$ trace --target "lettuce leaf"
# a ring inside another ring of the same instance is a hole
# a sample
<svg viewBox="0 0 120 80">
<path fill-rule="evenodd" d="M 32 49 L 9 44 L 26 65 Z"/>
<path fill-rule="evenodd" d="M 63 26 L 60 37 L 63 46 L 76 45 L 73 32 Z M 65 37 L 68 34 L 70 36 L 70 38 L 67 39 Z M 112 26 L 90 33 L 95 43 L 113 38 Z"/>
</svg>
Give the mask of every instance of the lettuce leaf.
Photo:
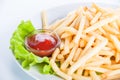
<svg viewBox="0 0 120 80">
<path fill-rule="evenodd" d="M 10 48 L 18 61 L 19 61 L 23 68 L 28 69 L 32 66 L 38 65 L 38 67 L 37 67 L 40 72 L 40 73 L 47 74 L 52 74 L 54 73 L 50 65 L 49 59 L 48 57 L 44 57 L 42 58 L 35 55 L 31 52 L 30 52 L 27 50 L 26 49 L 24 45 L 24 41 L 26 36 L 34 30 L 35 30 L 35 29 L 32 24 L 31 21 L 25 21 L 27 22 L 22 21 L 18 26 L 18 27 L 13 34 L 10 40 Z"/>
</svg>

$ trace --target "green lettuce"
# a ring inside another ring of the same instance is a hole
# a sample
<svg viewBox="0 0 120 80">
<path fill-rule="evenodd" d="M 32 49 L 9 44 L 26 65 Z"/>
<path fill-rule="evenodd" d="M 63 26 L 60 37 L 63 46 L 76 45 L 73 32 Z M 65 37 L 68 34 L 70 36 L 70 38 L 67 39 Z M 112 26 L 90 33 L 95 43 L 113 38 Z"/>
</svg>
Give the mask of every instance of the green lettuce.
<svg viewBox="0 0 120 80">
<path fill-rule="evenodd" d="M 52 74 L 54 73 L 50 65 L 50 62 L 48 57 L 42 57 L 42 58 L 35 55 L 31 52 L 30 52 L 27 50 L 26 49 L 24 45 L 24 41 L 26 36 L 30 33 L 35 30 L 35 29 L 32 24 L 31 21 L 25 21 L 27 22 L 22 21 L 18 26 L 18 27 L 13 34 L 10 40 L 10 48 L 18 61 L 19 61 L 23 68 L 28 69 L 32 66 L 38 65 L 37 66 L 37 67 L 40 72 L 40 73 L 47 74 Z"/>
</svg>

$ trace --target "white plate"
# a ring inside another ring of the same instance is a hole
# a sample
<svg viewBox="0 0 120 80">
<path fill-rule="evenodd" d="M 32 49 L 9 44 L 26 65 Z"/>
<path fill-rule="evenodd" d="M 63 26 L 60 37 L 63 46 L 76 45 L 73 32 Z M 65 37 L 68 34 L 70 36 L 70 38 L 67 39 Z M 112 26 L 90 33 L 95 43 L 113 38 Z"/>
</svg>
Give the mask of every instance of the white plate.
<svg viewBox="0 0 120 80">
<path fill-rule="evenodd" d="M 58 19 L 62 18 L 62 17 L 66 16 L 67 12 L 68 14 L 69 12 L 74 10 L 81 6 L 89 6 L 93 3 L 90 3 L 86 2 L 88 3 L 83 3 L 71 4 L 59 6 L 54 8 L 50 9 L 47 10 L 48 20 L 48 22 L 49 24 L 53 22 Z M 29 75 L 33 77 L 34 79 L 39 80 L 62 80 L 62 78 L 58 77 L 59 76 L 49 75 L 45 75 L 41 74 L 33 67 L 29 70 L 23 69 L 17 60 L 16 61 L 16 62 L 22 70 L 28 74 Z M 37 13 L 31 20 L 33 24 L 36 28 L 41 28 L 41 22 L 39 18 L 40 18 L 40 13 Z M 111 4 L 95 3 L 98 5 L 102 7 L 110 7 L 115 8 L 119 6 L 119 4 L 115 3 Z"/>
</svg>

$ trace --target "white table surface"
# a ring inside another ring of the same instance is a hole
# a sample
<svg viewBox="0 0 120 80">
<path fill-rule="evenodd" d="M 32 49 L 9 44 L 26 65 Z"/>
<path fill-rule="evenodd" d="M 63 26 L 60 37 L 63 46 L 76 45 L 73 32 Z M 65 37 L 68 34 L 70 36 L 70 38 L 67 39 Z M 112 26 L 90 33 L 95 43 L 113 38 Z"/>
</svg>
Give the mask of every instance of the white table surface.
<svg viewBox="0 0 120 80">
<path fill-rule="evenodd" d="M 37 13 L 40 13 L 41 10 L 50 8 L 61 5 L 65 4 L 76 3 L 83 1 L 99 2 L 110 3 L 116 3 L 114 2 L 120 3 L 120 0 L 97 0 L 99 1 L 95 0 L 0 0 L 0 80 L 35 80 L 32 78 L 24 72 L 22 70 L 16 63 L 14 58 L 9 49 L 9 40 L 11 36 L 10 32 L 12 33 L 14 31 L 13 27 L 18 25 L 21 20 L 27 20 Z"/>
</svg>

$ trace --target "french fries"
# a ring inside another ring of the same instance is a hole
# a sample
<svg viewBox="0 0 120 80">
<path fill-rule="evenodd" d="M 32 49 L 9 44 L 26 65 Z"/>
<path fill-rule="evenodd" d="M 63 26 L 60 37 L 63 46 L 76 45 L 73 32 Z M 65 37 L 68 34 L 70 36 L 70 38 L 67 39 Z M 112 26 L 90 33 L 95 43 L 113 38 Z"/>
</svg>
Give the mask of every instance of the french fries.
<svg viewBox="0 0 120 80">
<path fill-rule="evenodd" d="M 71 51 L 69 55 L 62 65 L 61 66 L 61 70 L 65 71 L 64 70 L 69 66 L 70 61 L 72 61 L 74 55 L 77 49 L 77 46 L 75 46 Z"/>
<path fill-rule="evenodd" d="M 43 25 L 48 26 L 48 29 L 52 29 L 52 30 L 57 32 L 61 39 L 61 42 L 60 47 L 56 48 L 56 49 L 53 53 L 51 58 L 50 59 L 50 64 L 52 67 L 52 68 L 56 73 L 59 76 L 66 80 L 103 80 L 120 79 L 120 14 L 118 14 L 120 10 L 120 9 L 111 9 L 102 8 L 97 5 L 93 3 L 91 7 L 81 7 L 68 14 L 67 16 L 62 19 L 61 19 L 50 25 L 47 25 L 46 22 L 48 21 L 43 21 Z M 61 63 L 57 66 L 56 61 Z M 45 20 L 47 19 L 42 19 Z"/>
</svg>

